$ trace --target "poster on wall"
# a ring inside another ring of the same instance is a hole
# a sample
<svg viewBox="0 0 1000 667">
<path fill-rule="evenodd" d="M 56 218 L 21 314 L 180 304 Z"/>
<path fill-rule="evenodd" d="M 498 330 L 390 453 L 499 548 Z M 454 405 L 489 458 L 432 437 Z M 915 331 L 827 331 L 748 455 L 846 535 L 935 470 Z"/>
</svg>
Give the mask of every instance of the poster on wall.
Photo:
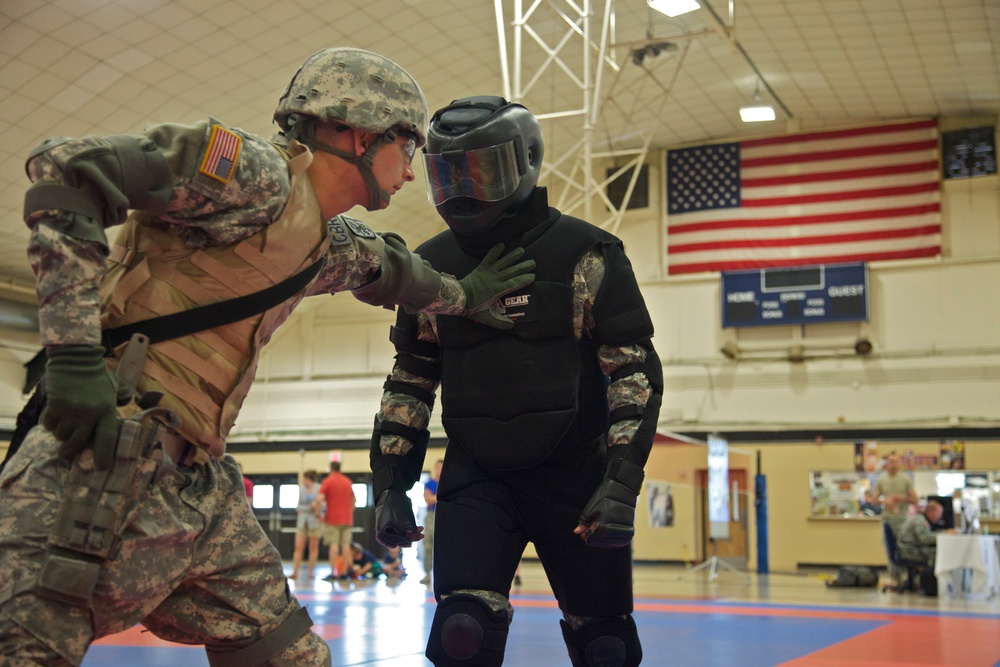
<svg viewBox="0 0 1000 667">
<path fill-rule="evenodd" d="M 878 445 L 877 441 L 855 442 L 855 471 L 860 472 L 872 472 L 877 470 L 879 465 L 878 456 Z"/>
<path fill-rule="evenodd" d="M 960 470 L 965 470 L 965 443 L 961 441 L 940 441 L 940 455 L 939 460 L 941 469 Z"/>
<path fill-rule="evenodd" d="M 813 471 L 811 475 L 810 486 L 811 515 L 817 517 L 845 517 L 860 514 L 859 502 L 864 490 L 861 482 L 862 478 L 855 474 L 844 472 L 829 472 Z"/>
<path fill-rule="evenodd" d="M 917 454 L 911 449 L 903 452 L 899 452 L 892 450 L 882 456 L 879 461 L 878 471 L 884 470 L 886 459 L 893 455 L 898 457 L 900 469 L 906 471 L 929 470 L 934 470 L 939 468 L 939 456 L 934 454 Z"/>
<path fill-rule="evenodd" d="M 728 539 L 730 517 L 728 475 L 728 441 L 717 435 L 709 435 L 707 439 L 708 449 L 708 482 L 709 522 L 709 537 L 713 539 Z"/>
<path fill-rule="evenodd" d="M 670 527 L 674 525 L 674 512 L 671 485 L 665 481 L 651 480 L 646 483 L 646 496 L 648 500 L 649 519 L 650 527 L 655 528 Z"/>
</svg>

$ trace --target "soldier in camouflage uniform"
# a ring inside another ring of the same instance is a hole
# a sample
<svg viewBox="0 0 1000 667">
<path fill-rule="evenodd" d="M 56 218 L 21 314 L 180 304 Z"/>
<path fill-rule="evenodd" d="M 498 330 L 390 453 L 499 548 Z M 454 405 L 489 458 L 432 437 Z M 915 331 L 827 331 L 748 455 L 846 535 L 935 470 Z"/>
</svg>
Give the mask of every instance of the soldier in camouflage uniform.
<svg viewBox="0 0 1000 667">
<path fill-rule="evenodd" d="M 212 667 L 263 665 L 330 665 L 330 652 L 287 587 L 280 558 L 249 509 L 236 461 L 225 453 L 225 441 L 255 374 L 260 349 L 303 297 L 349 290 L 366 303 L 470 317 L 496 327 L 512 326 L 487 306 L 496 296 L 531 282 L 530 263 L 515 264 L 519 251 L 479 268 L 472 279 L 440 275 L 391 234 L 383 236 L 340 214 L 358 204 L 377 211 L 414 175 L 410 160 L 425 139 L 426 103 L 417 83 L 395 63 L 367 51 L 342 48 L 321 50 L 306 61 L 280 99 L 275 118 L 282 132 L 268 141 L 212 119 L 192 126 L 156 125 L 137 136 L 49 140 L 30 155 L 27 167 L 33 183 L 26 197 L 26 221 L 31 230 L 29 256 L 37 278 L 42 340 L 47 350 L 47 406 L 0 478 L 0 663 L 78 666 L 92 641 L 140 623 L 164 640 L 205 645 Z M 131 361 L 127 342 L 106 350 L 101 331 L 126 325 L 155 330 L 167 315 L 258 292 L 302 273 L 307 266 L 317 270 L 297 293 L 246 319 L 152 344 L 134 376 L 134 397 L 163 394 L 158 407 L 121 422 L 136 405 L 120 406 L 117 378 Z M 110 244 L 104 229 L 125 222 Z M 119 508 L 97 512 L 84 507 L 96 493 L 95 506 Z M 141 437 L 126 436 L 132 423 L 142 425 Z"/>
<path fill-rule="evenodd" d="M 386 546 L 406 545 L 423 538 L 405 493 L 420 475 L 428 439 L 427 428 L 437 388 L 441 386 L 442 423 L 449 439 L 437 491 L 433 577 L 437 608 L 425 654 L 438 667 L 500 666 L 513 610 L 509 602 L 510 585 L 527 542 L 533 542 L 564 616 L 561 629 L 574 667 L 632 667 L 641 661 L 641 647 L 632 617 L 631 552 L 635 507 L 654 434 L 662 395 L 662 367 L 651 343 L 652 325 L 621 242 L 612 235 L 548 206 L 545 188 L 536 187 L 544 149 L 539 123 L 526 108 L 492 96 L 460 99 L 432 116 L 424 155 L 431 199 L 450 229 L 421 244 L 418 251 L 438 269 L 464 276 L 498 242 L 520 245 L 536 263 L 534 284 L 504 296 L 495 308 L 517 324 L 506 332 L 429 313 L 399 313 L 391 337 L 398 353 L 376 420 L 371 450 L 378 540 Z"/>
</svg>

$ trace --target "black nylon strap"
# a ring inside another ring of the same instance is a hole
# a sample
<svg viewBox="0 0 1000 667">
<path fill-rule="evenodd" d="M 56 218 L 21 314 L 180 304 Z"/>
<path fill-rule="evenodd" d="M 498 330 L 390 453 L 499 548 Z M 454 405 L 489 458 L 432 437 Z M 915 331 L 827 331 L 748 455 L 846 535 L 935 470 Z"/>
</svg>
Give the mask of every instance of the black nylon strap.
<svg viewBox="0 0 1000 667">
<path fill-rule="evenodd" d="M 435 394 L 410 384 L 387 379 L 383 386 L 383 390 L 395 393 L 410 396 L 419 400 L 426 404 L 432 410 L 435 402 Z"/>
<path fill-rule="evenodd" d="M 318 273 L 324 261 L 322 257 L 312 265 L 282 282 L 260 291 L 244 296 L 106 330 L 102 334 L 102 343 L 109 355 L 121 344 L 129 340 L 134 333 L 141 333 L 147 336 L 152 344 L 211 329 L 242 320 L 265 311 L 289 298 L 307 285 Z"/>
<path fill-rule="evenodd" d="M 613 424 L 624 420 L 633 419 L 642 419 L 644 412 L 644 407 L 638 405 L 633 404 L 618 407 L 610 413 L 610 423 Z"/>
<path fill-rule="evenodd" d="M 437 361 L 431 361 L 406 354 L 399 354 L 396 358 L 396 365 L 403 370 L 419 377 L 431 380 L 436 380 L 440 379 L 440 363 Z"/>
<path fill-rule="evenodd" d="M 206 653 L 210 667 L 246 667 L 266 664 L 301 636 L 311 629 L 312 621 L 305 607 L 300 607 L 290 615 L 273 631 L 253 643 L 234 651 L 221 651 L 206 645 Z"/>
<path fill-rule="evenodd" d="M 390 328 L 390 334 L 389 339 L 398 351 L 429 358 L 436 359 L 440 357 L 440 348 L 438 344 L 430 341 L 424 341 L 410 335 L 409 329 L 395 325 Z"/>
<path fill-rule="evenodd" d="M 619 367 L 612 372 L 610 376 L 613 382 L 628 377 L 637 373 L 645 374 L 647 367 L 644 362 L 634 362 Z"/>
<path fill-rule="evenodd" d="M 429 431 L 425 429 L 423 430 L 403 424 L 395 422 L 382 420 L 378 422 L 376 428 L 377 433 L 381 435 L 394 435 L 402 437 L 419 447 L 426 448 L 429 437 Z"/>
<path fill-rule="evenodd" d="M 100 204 L 84 192 L 76 188 L 59 184 L 46 184 L 42 183 L 31 186 L 25 193 L 24 206 L 24 217 L 41 210 L 57 209 L 77 214 L 96 221 L 102 221 L 104 217 L 103 209 Z"/>
</svg>

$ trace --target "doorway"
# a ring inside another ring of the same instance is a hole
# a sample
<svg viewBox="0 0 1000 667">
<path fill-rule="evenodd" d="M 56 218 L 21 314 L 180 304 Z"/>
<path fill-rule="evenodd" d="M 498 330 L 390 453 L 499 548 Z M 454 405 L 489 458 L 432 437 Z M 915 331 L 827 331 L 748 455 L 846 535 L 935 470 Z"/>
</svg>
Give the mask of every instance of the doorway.
<svg viewBox="0 0 1000 667">
<path fill-rule="evenodd" d="M 698 490 L 702 560 L 707 560 L 713 555 L 745 570 L 748 559 L 748 472 L 744 469 L 729 469 L 728 474 L 729 500 L 728 538 L 710 538 L 708 491 L 708 470 L 702 469 L 696 471 L 696 486 Z"/>
<path fill-rule="evenodd" d="M 298 475 L 294 473 L 246 475 L 254 484 L 251 502 L 255 516 L 271 542 L 286 561 L 293 557 L 297 518 L 296 510 L 299 496 Z M 384 553 L 384 548 L 375 541 L 374 534 L 374 509 L 371 497 L 371 473 L 346 473 L 353 483 L 356 501 L 353 520 L 353 540 L 379 557 Z M 325 553 L 326 543 L 324 539 L 321 554 Z"/>
</svg>

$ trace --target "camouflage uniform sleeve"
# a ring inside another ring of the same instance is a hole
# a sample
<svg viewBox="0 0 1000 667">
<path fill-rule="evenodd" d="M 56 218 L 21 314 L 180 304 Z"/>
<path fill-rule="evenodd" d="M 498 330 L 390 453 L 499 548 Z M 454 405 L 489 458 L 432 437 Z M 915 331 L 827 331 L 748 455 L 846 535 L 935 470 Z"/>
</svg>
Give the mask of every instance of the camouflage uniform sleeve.
<svg viewBox="0 0 1000 667">
<path fill-rule="evenodd" d="M 592 313 L 592 307 L 605 274 L 604 260 L 599 250 L 593 249 L 584 255 L 577 264 L 574 277 L 574 326 L 578 338 L 582 335 L 589 335 L 595 325 Z M 607 392 L 610 411 L 631 405 L 646 406 L 654 390 L 646 374 L 640 371 L 617 379 L 610 383 Z M 598 345 L 598 357 L 603 373 L 610 377 L 617 370 L 632 364 L 640 368 L 647 361 L 648 351 L 639 345 L 618 346 Z M 611 424 L 607 439 L 609 445 L 629 445 L 641 423 L 640 419 L 627 419 Z"/>
<path fill-rule="evenodd" d="M 254 234 L 275 219 L 288 199 L 290 184 L 285 158 L 265 140 L 210 120 L 194 125 L 156 125 L 137 136 L 62 138 L 47 141 L 32 152 L 26 166 L 32 184 L 25 197 L 25 221 L 30 231 L 28 257 L 36 277 L 42 345 L 99 344 L 100 338 L 98 287 L 105 270 L 108 245 L 105 229 L 123 222 L 131 209 L 157 215 L 190 247 L 232 243 Z"/>
<path fill-rule="evenodd" d="M 429 304 L 422 308 L 422 312 L 435 315 L 465 315 L 467 310 L 467 303 L 465 291 L 453 275 L 441 273 L 441 287 L 438 296 Z"/>
<path fill-rule="evenodd" d="M 370 230 L 363 222 L 339 214 L 327 222 L 330 244 L 324 260 L 324 264 L 317 279 L 310 287 L 307 295 L 328 294 L 357 290 L 372 282 L 379 274 L 385 243 L 382 237 Z"/>
<path fill-rule="evenodd" d="M 359 300 L 372 305 L 394 304 L 404 307 L 408 313 L 422 312 L 444 314 L 464 315 L 466 311 L 466 295 L 455 277 L 445 274 L 440 274 L 418 255 L 409 251 L 400 237 L 392 233 L 375 233 L 360 221 L 341 215 L 328 221 L 330 249 L 319 278 L 311 287 L 309 294 L 332 293 L 348 290 Z"/>
<path fill-rule="evenodd" d="M 429 403 L 411 394 L 393 391 L 391 389 L 384 392 L 378 414 L 378 420 L 396 423 L 422 431 L 428 428 L 432 407 Z M 404 370 L 398 362 L 393 369 L 388 381 L 415 387 L 429 395 L 433 395 L 440 384 L 439 380 L 422 377 L 415 372 Z M 406 455 L 412 447 L 412 442 L 398 435 L 385 434 L 380 437 L 379 446 L 382 454 Z M 435 316 L 416 313 L 418 329 L 417 340 L 437 344 Z M 435 365 L 440 359 L 411 354 L 415 359 Z"/>
</svg>

